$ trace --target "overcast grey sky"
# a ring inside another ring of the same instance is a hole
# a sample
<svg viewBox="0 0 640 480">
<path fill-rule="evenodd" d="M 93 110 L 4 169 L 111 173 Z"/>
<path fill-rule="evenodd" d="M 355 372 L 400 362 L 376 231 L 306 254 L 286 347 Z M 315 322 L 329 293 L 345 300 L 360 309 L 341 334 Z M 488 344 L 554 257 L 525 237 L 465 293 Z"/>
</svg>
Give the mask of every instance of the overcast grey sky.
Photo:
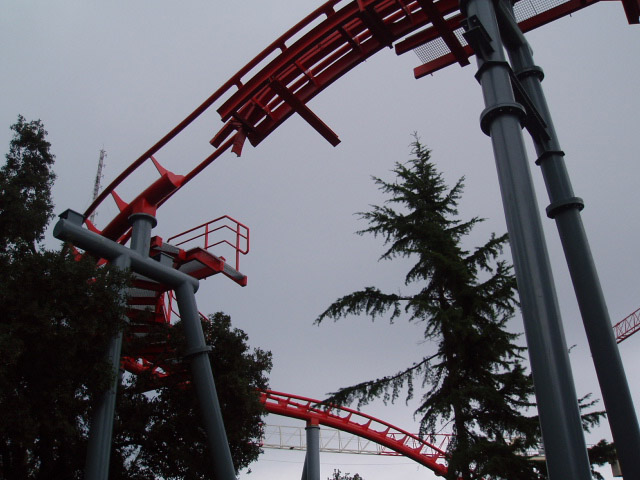
<svg viewBox="0 0 640 480">
<path fill-rule="evenodd" d="M 383 200 L 369 176 L 388 178 L 394 161 L 406 160 L 412 132 L 417 131 L 450 184 L 464 174 L 467 186 L 461 207 L 462 217 L 479 216 L 487 218 L 469 240 L 469 247 L 483 241 L 492 231 L 503 233 L 505 226 L 489 139 L 480 132 L 478 117 L 483 108 L 480 88 L 473 77 L 476 66 L 453 66 L 416 82 L 411 71 L 420 61 L 411 53 L 399 57 L 386 49 L 345 76 L 311 102 L 310 107 L 340 136 L 342 143 L 335 149 L 295 115 L 257 148 L 246 146 L 241 159 L 226 153 L 160 210 L 155 234 L 165 237 L 227 213 L 251 227 L 251 253 L 240 262 L 250 281 L 244 290 L 221 276 L 203 282 L 197 296 L 202 312 L 224 311 L 250 336 L 251 343 L 274 352 L 273 389 L 318 398 L 342 386 L 393 372 L 418 358 L 426 347 L 416 326 L 354 318 L 316 328 L 312 320 L 337 297 L 371 284 L 393 292 L 401 288 L 406 263 L 375 263 L 383 248 L 379 241 L 352 233 L 364 226 L 353 214 Z M 100 149 L 107 150 L 105 185 L 260 51 L 322 2 L 312 0 L 223 2 L 150 0 L 79 1 L 0 0 L 0 143 L 6 152 L 11 125 L 19 114 L 44 120 L 57 161 L 54 195 L 58 213 L 68 208 L 83 211 L 89 203 Z M 539 65 L 546 71 L 545 89 L 576 193 L 586 201 L 583 217 L 612 317 L 615 322 L 640 307 L 638 291 L 638 122 L 640 106 L 636 85 L 640 67 L 638 26 L 628 26 L 619 2 L 603 2 L 528 34 Z M 600 393 L 553 221 L 544 221 L 568 341 L 578 394 Z M 367 480 L 433 478 L 431 473 L 407 460 L 383 457 L 322 455 L 322 478 L 328 477 L 334 468 L 361 474 Z M 214 111 L 156 157 L 174 173 L 184 173 L 212 151 L 208 141 L 221 125 Z M 300 478 L 303 455 L 293 452 L 267 451 L 248 479 Z M 366 411 L 407 430 L 417 430 L 411 403 L 391 406 L 373 405 Z M 636 405 L 640 404 L 638 335 L 619 345 Z M 156 178 L 148 168 L 117 191 L 127 201 Z M 532 153 L 531 162 L 541 210 L 549 203 Z M 107 204 L 98 211 L 97 224 L 102 227 L 116 212 Z M 269 424 L 295 424 L 287 419 L 268 417 Z M 603 427 L 589 441 L 611 435 Z M 523 331 L 519 318 L 512 325 L 514 331 Z"/>
</svg>

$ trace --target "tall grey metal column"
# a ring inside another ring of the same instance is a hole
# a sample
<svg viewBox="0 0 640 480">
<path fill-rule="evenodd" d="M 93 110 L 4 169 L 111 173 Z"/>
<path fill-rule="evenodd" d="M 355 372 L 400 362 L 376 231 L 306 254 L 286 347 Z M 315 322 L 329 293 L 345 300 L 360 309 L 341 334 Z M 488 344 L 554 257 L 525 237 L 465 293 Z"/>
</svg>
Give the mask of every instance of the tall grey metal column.
<svg viewBox="0 0 640 480">
<path fill-rule="evenodd" d="M 108 480 L 113 427 L 117 389 L 120 378 L 120 358 L 122 343 L 122 332 L 119 332 L 111 341 L 107 356 L 112 369 L 113 378 L 111 387 L 103 396 L 92 419 L 89 438 L 85 468 L 85 480 Z M 131 215 L 130 220 L 133 226 L 131 244 L 131 249 L 142 255 L 148 255 L 150 243 L 151 230 L 156 224 L 156 219 L 152 215 L 142 213 Z M 112 263 L 118 268 L 124 270 L 130 268 L 130 259 L 126 256 L 120 255 Z M 125 292 L 122 292 L 124 302 Z"/>
<path fill-rule="evenodd" d="M 303 470 L 302 480 L 320 480 L 320 457 L 319 459 L 320 446 L 319 433 L 320 429 L 318 424 L 310 420 L 305 428 L 306 432 L 306 452 Z"/>
<path fill-rule="evenodd" d="M 92 416 L 85 465 L 85 480 L 107 480 L 108 478 L 114 417 L 117 389 L 120 379 L 120 358 L 122 343 L 122 331 L 111 339 L 107 354 L 113 377 L 109 390 L 104 393 Z M 128 256 L 120 255 L 112 261 L 117 268 L 124 270 L 129 269 L 130 263 Z M 125 300 L 126 291 L 121 292 L 123 303 Z"/>
<path fill-rule="evenodd" d="M 486 107 L 481 116 L 481 129 L 491 137 L 516 275 L 536 395 L 549 475 L 552 480 L 589 480 L 591 476 L 577 400 L 555 289 L 522 134 L 523 107 L 515 101 L 510 79 L 510 68 L 506 60 L 492 0 L 462 0 L 461 9 L 467 20 L 466 35 L 476 54 L 478 66 L 477 78 L 481 85 Z"/>
<path fill-rule="evenodd" d="M 176 295 L 187 343 L 187 350 L 184 355 L 190 362 L 196 390 L 201 407 L 211 453 L 213 458 L 215 478 L 222 480 L 236 480 L 235 470 L 229 447 L 208 354 L 212 348 L 206 345 L 195 298 L 195 292 L 191 284 L 183 283 L 175 289 Z"/>
<path fill-rule="evenodd" d="M 157 224 L 157 220 L 153 215 L 146 213 L 134 213 L 129 218 L 132 228 L 130 248 L 144 257 L 149 255 L 151 235 L 151 231 Z"/>
<path fill-rule="evenodd" d="M 512 67 L 538 114 L 546 125 L 546 135 L 532 135 L 538 158 L 537 163 L 541 168 L 550 202 L 547 213 L 556 223 L 584 324 L 618 456 L 621 469 L 625 478 L 640 478 L 640 430 L 635 409 L 612 327 L 607 307 L 580 214 L 583 207 L 583 201 L 574 195 L 561 148 L 541 84 L 544 76 L 542 69 L 535 64 L 531 48 L 515 21 L 512 5 L 509 1 L 502 0 L 498 6 L 497 14 Z"/>
</svg>

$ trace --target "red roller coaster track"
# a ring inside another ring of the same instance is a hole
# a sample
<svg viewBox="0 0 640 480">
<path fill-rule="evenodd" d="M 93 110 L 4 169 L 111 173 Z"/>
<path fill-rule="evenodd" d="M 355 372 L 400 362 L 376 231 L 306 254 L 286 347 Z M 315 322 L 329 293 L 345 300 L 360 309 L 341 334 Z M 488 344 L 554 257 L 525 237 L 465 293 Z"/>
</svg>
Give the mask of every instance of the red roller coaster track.
<svg viewBox="0 0 640 480">
<path fill-rule="evenodd" d="M 269 413 L 295 418 L 341 430 L 367 439 L 375 442 L 415 461 L 441 476 L 446 476 L 447 468 L 444 462 L 447 456 L 445 451 L 449 436 L 437 436 L 442 439 L 437 446 L 379 419 L 345 407 L 332 406 L 328 409 L 317 400 L 273 391 L 262 391 L 260 397 L 262 402 Z"/>
<path fill-rule="evenodd" d="M 457 62 L 464 66 L 473 52 L 462 37 L 461 17 L 457 0 L 329 0 L 281 36 L 229 79 L 187 117 L 132 163 L 98 196 L 84 214 L 88 217 L 109 195 L 113 195 L 122 211 L 101 231 L 105 237 L 126 241 L 128 212 L 134 208 L 152 213 L 181 188 L 229 149 L 240 156 L 245 140 L 256 146 L 293 114 L 297 113 L 334 146 L 339 142 L 338 136 L 308 108 L 307 103 L 336 80 L 383 48 L 395 46 L 396 53 L 401 54 L 413 49 L 420 51 L 425 63 L 415 69 L 415 76 L 420 77 Z M 216 149 L 184 176 L 173 174 L 163 169 L 152 157 L 213 105 L 224 124 L 209 141 Z M 559 0 L 544 2 L 529 8 L 530 0 L 515 4 L 516 15 L 523 31 L 531 30 L 593 4 L 599 0 Z M 149 160 L 153 161 L 161 176 L 128 204 L 120 201 L 114 190 L 136 170 Z M 630 23 L 638 23 L 638 0 L 621 0 Z"/>
</svg>

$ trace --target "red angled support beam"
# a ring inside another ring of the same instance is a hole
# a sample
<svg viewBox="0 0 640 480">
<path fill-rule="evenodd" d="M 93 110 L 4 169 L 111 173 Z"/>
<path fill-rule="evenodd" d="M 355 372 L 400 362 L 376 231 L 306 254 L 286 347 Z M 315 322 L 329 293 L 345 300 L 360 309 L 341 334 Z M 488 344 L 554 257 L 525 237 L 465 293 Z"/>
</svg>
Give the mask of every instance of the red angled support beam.
<svg viewBox="0 0 640 480">
<path fill-rule="evenodd" d="M 340 142 L 339 137 L 316 115 L 300 100 L 279 81 L 272 78 L 271 88 L 305 120 L 333 146 L 337 146 Z"/>
<path fill-rule="evenodd" d="M 162 203 L 164 199 L 172 194 L 180 188 L 184 180 L 183 176 L 176 175 L 166 170 L 165 173 L 140 194 L 129 204 L 119 202 L 120 212 L 102 231 L 102 235 L 109 239 L 116 240 L 128 231 L 130 227 L 129 218 L 133 213 L 150 213 L 155 215 L 157 207 Z"/>
</svg>

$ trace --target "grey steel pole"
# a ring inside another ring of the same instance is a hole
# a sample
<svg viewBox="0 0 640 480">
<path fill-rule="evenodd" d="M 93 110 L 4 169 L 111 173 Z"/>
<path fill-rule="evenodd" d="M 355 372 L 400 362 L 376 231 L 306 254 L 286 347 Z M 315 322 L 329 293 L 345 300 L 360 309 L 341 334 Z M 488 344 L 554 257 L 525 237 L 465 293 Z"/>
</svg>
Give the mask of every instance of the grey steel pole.
<svg viewBox="0 0 640 480">
<path fill-rule="evenodd" d="M 157 225 L 157 220 L 153 215 L 145 213 L 134 213 L 129 217 L 129 221 L 132 225 L 132 230 L 130 248 L 144 257 L 148 257 L 150 249 L 151 230 Z"/>
<path fill-rule="evenodd" d="M 467 20 L 468 38 L 478 40 L 472 43 L 478 63 L 477 78 L 481 85 L 486 107 L 481 116 L 481 128 L 491 137 L 520 297 L 525 330 L 536 395 L 549 475 L 552 480 L 590 480 L 591 476 L 577 400 L 552 274 L 525 149 L 521 123 L 524 115 L 524 108 L 515 102 L 509 75 L 510 68 L 506 61 L 495 12 L 492 0 L 468 0 L 462 2 L 461 9 Z"/>
<path fill-rule="evenodd" d="M 319 454 L 320 450 L 319 433 L 320 429 L 318 423 L 309 420 L 305 429 L 306 431 L 306 444 L 307 449 L 306 452 L 304 469 L 306 474 L 303 480 L 320 480 L 320 458 Z"/>
<path fill-rule="evenodd" d="M 113 377 L 109 390 L 104 393 L 92 416 L 85 465 L 85 480 L 108 480 L 112 435 L 117 389 L 120 379 L 120 356 L 122 344 L 122 332 L 119 332 L 111 341 L 107 353 L 107 357 Z M 125 256 L 118 256 L 112 263 L 118 268 L 124 270 L 129 268 L 129 258 Z M 125 302 L 125 292 L 122 291 L 122 301 Z"/>
<path fill-rule="evenodd" d="M 206 344 L 195 299 L 195 294 L 193 286 L 187 283 L 183 283 L 175 289 L 179 309 L 185 331 L 187 346 L 185 357 L 190 360 L 193 378 L 201 409 L 213 462 L 215 478 L 219 480 L 235 480 L 236 476 L 219 403 L 208 354 L 211 349 Z"/>
<path fill-rule="evenodd" d="M 631 394 L 617 346 L 608 310 L 580 214 L 583 204 L 574 194 L 564 160 L 564 154 L 561 149 L 541 83 L 544 76 L 542 69 L 535 64 L 531 48 L 515 21 L 511 4 L 503 0 L 498 7 L 498 16 L 505 38 L 505 45 L 515 73 L 546 126 L 548 138 L 532 136 L 538 157 L 537 163 L 541 168 L 550 202 L 547 213 L 556 223 L 584 324 L 610 425 L 622 473 L 627 478 L 640 479 L 640 430 Z"/>
<path fill-rule="evenodd" d="M 111 341 L 108 352 L 107 357 L 110 364 L 113 378 L 110 388 L 104 395 L 96 409 L 91 426 L 85 469 L 85 480 L 108 480 L 113 427 L 118 384 L 120 380 L 120 356 L 122 344 L 122 332 L 119 332 Z M 134 214 L 129 218 L 133 226 L 131 248 L 143 256 L 148 256 L 151 230 L 156 224 L 156 219 L 152 215 L 144 214 Z M 120 255 L 112 263 L 118 268 L 124 270 L 130 267 L 130 257 Z"/>
</svg>

